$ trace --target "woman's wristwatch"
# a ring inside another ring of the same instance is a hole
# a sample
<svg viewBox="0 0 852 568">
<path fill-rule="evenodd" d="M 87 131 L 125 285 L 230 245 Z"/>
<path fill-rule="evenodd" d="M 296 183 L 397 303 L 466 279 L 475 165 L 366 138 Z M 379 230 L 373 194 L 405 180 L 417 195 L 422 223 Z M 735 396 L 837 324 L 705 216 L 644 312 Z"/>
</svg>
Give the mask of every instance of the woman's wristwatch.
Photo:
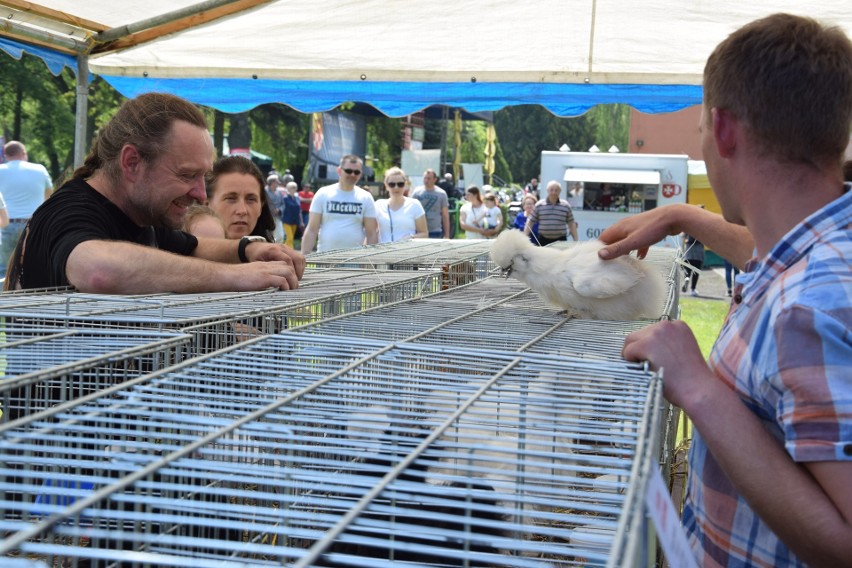
<svg viewBox="0 0 852 568">
<path fill-rule="evenodd" d="M 261 236 L 245 236 L 240 239 L 238 247 L 238 257 L 241 263 L 245 263 L 250 262 L 246 255 L 246 248 L 249 243 L 254 242 L 267 242 L 265 238 Z"/>
</svg>

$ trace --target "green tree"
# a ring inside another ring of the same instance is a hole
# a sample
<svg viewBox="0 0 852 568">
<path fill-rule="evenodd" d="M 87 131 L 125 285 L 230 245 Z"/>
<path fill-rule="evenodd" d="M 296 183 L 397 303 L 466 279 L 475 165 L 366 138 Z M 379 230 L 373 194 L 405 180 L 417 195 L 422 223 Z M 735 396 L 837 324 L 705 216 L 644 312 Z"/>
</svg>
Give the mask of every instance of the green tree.
<svg viewBox="0 0 852 568">
<path fill-rule="evenodd" d="M 393 166 L 398 166 L 401 161 L 402 119 L 380 116 L 370 118 L 367 122 L 367 141 L 368 165 L 374 168 L 376 180 L 382 179 L 385 170 Z"/>
<path fill-rule="evenodd" d="M 613 144 L 623 152 L 627 150 L 629 143 L 630 110 L 628 105 L 620 104 L 610 104 L 606 105 L 598 105 L 589 110 L 586 116 L 594 137 L 595 143 L 602 151 L 607 151 Z M 574 148 L 581 151 L 587 148 Z"/>
<path fill-rule="evenodd" d="M 0 57 L 0 119 L 6 140 L 16 139 L 26 144 L 31 161 L 41 163 L 46 166 L 54 180 L 58 179 L 73 160 L 74 117 L 75 99 L 74 77 L 66 68 L 58 78 L 52 75 L 41 60 L 24 54 L 20 61 L 7 57 Z"/>
<path fill-rule="evenodd" d="M 595 144 L 604 151 L 614 144 L 623 150 L 627 148 L 629 136 L 629 108 L 625 105 L 598 105 L 582 116 L 565 118 L 555 116 L 543 107 L 536 105 L 523 105 L 505 108 L 495 113 L 494 120 L 500 147 L 505 155 L 510 170 L 517 178 L 513 181 L 524 182 L 540 174 L 540 158 L 542 150 L 557 150 L 565 143 L 574 151 L 584 151 Z"/>
<path fill-rule="evenodd" d="M 73 170 L 75 128 L 76 124 L 76 77 L 67 67 L 58 77 L 53 75 L 40 59 L 25 54 L 20 61 L 9 57 L 0 57 L 0 125 L 6 140 L 17 139 L 23 142 L 27 147 L 30 160 L 45 165 L 56 185 Z M 89 136 L 87 147 L 99 127 L 114 114 L 123 99 L 109 84 L 96 77 L 89 86 L 87 129 Z"/>
<path fill-rule="evenodd" d="M 280 171 L 288 169 L 297 177 L 302 177 L 308 158 L 307 150 L 310 114 L 301 113 L 288 106 L 278 103 L 270 103 L 256 107 L 248 112 L 252 129 L 252 149 L 272 157 L 274 166 Z"/>
<path fill-rule="evenodd" d="M 7 57 L 0 57 L 0 128 L 7 139 L 19 139 L 27 145 L 31 159 L 46 166 L 56 182 L 72 168 L 75 125 L 75 76 L 67 68 L 58 76 L 53 76 L 39 59 L 25 54 L 20 61 Z M 567 143 L 573 150 L 585 150 L 595 143 L 604 151 L 614 144 L 623 150 L 628 147 L 629 111 L 627 105 L 598 105 L 581 117 L 559 118 L 537 104 L 506 108 L 494 113 L 497 142 L 494 173 L 506 182 L 523 183 L 530 178 L 539 175 L 541 150 L 554 150 Z M 275 168 L 288 169 L 298 176 L 306 167 L 310 115 L 301 113 L 284 104 L 264 104 L 248 112 L 253 149 L 273 157 Z M 370 163 L 379 176 L 387 167 L 400 163 L 401 118 L 371 117 L 368 121 L 368 154 Z M 95 78 L 90 85 L 87 124 L 90 142 L 99 127 L 112 117 L 124 98 L 101 78 Z M 479 163 L 484 161 L 485 123 L 481 121 L 463 121 L 461 161 Z M 453 120 L 431 119 L 426 121 L 424 148 L 439 148 L 445 139 L 445 163 L 450 165 L 454 161 Z M 222 132 L 229 132 L 229 116 L 203 108 L 212 127 L 220 120 Z"/>
</svg>

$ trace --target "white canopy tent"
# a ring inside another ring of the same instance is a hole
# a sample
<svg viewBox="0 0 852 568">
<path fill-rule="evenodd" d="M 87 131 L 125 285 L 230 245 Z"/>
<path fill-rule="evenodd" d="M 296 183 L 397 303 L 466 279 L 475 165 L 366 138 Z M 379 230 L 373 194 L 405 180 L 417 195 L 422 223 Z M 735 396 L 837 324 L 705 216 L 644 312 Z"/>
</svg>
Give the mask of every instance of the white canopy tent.
<svg viewBox="0 0 852 568">
<path fill-rule="evenodd" d="M 473 111 L 496 110 L 509 105 L 541 104 L 559 116 L 576 115 L 599 103 L 626 103 L 643 112 L 666 112 L 701 103 L 700 79 L 705 60 L 719 40 L 748 21 L 779 11 L 808 15 L 841 26 L 852 37 L 852 3 L 846 0 L 743 2 L 739 0 L 646 0 L 638 3 L 621 0 L 481 0 L 473 3 L 454 0 L 215 0 L 199 3 L 186 0 L 106 1 L 42 0 L 37 4 L 20 0 L 0 0 L 4 12 L 3 49 L 9 52 L 41 46 L 76 69 L 84 84 L 88 69 L 104 78 L 126 97 L 149 91 L 167 91 L 227 112 L 241 112 L 267 102 L 281 102 L 304 112 L 325 111 L 347 101 L 367 102 L 389 116 L 402 116 L 437 103 Z"/>
</svg>

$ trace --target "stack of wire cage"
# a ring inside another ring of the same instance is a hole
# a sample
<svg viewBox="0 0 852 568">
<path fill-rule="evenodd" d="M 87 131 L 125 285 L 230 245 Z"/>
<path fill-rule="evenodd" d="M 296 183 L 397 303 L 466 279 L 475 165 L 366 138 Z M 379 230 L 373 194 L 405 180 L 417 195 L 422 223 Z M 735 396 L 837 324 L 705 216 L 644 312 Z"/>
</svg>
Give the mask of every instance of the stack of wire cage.
<svg viewBox="0 0 852 568">
<path fill-rule="evenodd" d="M 649 554 L 647 525 L 622 513 L 638 489 L 636 481 L 655 456 L 660 400 L 659 380 L 645 369 L 620 363 L 591 362 L 539 354 L 490 352 L 474 358 L 468 349 L 287 333 L 261 338 L 154 373 L 0 428 L 0 486 L 4 508 L 2 554 L 41 567 L 92 559 L 105 566 L 391 566 L 406 562 L 439 566 L 516 566 L 603 565 Z"/>
<path fill-rule="evenodd" d="M 102 390 L 112 385 L 179 363 L 183 358 L 191 339 L 190 335 L 176 332 L 149 330 L 64 329 L 21 325 L 0 321 L 0 410 L 4 423 L 63 402 L 76 399 Z"/>
<path fill-rule="evenodd" d="M 570 319 L 516 281 L 496 277 L 484 242 L 462 247 L 452 282 L 446 244 L 440 253 L 426 240 L 347 251 L 346 262 L 326 254 L 308 269 L 318 288 L 329 290 L 352 265 L 387 279 L 416 270 L 420 290 L 371 302 L 360 287 L 346 306 L 318 308 L 317 318 L 303 310 L 335 295 L 282 307 L 291 291 L 233 295 L 203 295 L 196 304 L 188 296 L 128 298 L 119 318 L 95 298 L 57 315 L 31 317 L 36 305 L 0 296 L 0 313 L 10 322 L 118 325 L 140 332 L 137 301 L 160 303 L 160 312 L 144 325 L 193 333 L 192 357 L 0 425 L 0 497 L 4 507 L 2 553 L 11 566 L 402 566 L 648 566 L 657 561 L 653 530 L 644 512 L 643 493 L 653 467 L 668 467 L 677 417 L 663 399 L 660 376 L 619 357 L 625 335 L 654 321 L 610 322 Z M 666 278 L 669 292 L 659 312 L 661 320 L 677 314 L 677 251 L 652 248 L 648 258 Z M 180 299 L 194 306 L 191 317 L 175 317 L 188 306 L 170 304 Z M 213 312 L 227 323 L 217 328 L 211 325 Z M 359 265 L 358 253 L 372 258 Z"/>
<path fill-rule="evenodd" d="M 334 268 L 308 270 L 298 289 L 286 291 L 270 290 L 243 293 L 157 294 L 138 296 L 115 296 L 69 292 L 59 293 L 0 295 L 0 317 L 19 325 L 183 331 L 193 336 L 189 355 L 211 352 L 251 338 L 270 334 L 322 319 L 423 295 L 441 289 L 441 275 L 437 272 L 416 272 L 386 271 Z"/>
</svg>

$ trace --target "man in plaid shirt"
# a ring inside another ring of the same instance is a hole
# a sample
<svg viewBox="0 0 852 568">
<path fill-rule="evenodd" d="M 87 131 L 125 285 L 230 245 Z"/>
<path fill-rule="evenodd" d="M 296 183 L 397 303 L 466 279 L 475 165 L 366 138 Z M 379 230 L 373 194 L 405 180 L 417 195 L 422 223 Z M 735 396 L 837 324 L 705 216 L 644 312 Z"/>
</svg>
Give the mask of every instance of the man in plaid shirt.
<svg viewBox="0 0 852 568">
<path fill-rule="evenodd" d="M 852 237 L 852 186 L 843 183 L 841 165 L 852 122 L 852 43 L 839 28 L 825 26 L 807 18 L 778 14 L 748 24 L 724 40 L 709 57 L 704 73 L 704 106 L 700 127 L 708 175 L 724 217 L 690 205 L 663 207 L 621 221 L 603 232 L 601 258 L 612 258 L 637 249 L 640 253 L 669 234 L 690 233 L 744 271 L 737 279 L 731 308 L 708 362 L 704 361 L 691 330 L 681 321 L 659 322 L 627 337 L 622 355 L 629 360 L 647 360 L 654 369 L 664 369 L 664 395 L 688 414 L 696 429 L 689 456 L 689 485 L 683 523 L 700 566 L 852 566 Z"/>
</svg>

